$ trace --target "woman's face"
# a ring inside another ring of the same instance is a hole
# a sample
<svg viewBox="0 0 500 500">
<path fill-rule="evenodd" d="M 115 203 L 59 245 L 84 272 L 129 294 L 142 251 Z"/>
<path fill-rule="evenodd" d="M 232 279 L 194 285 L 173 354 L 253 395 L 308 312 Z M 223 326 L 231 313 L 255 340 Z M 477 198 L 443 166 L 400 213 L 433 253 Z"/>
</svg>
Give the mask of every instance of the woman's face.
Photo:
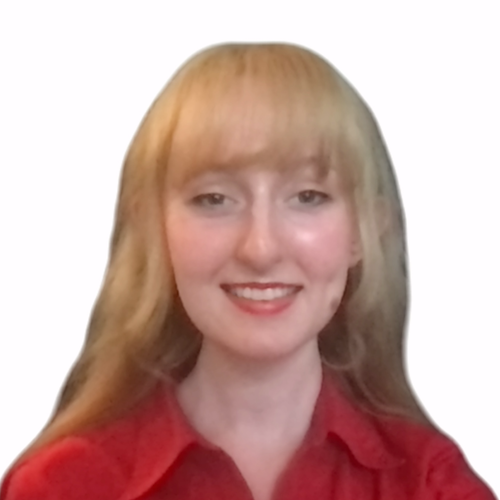
<svg viewBox="0 0 500 500">
<path fill-rule="evenodd" d="M 167 242 L 178 292 L 188 315 L 203 335 L 204 341 L 243 357 L 268 359 L 285 356 L 316 342 L 317 335 L 335 313 L 343 294 L 349 267 L 357 263 L 358 255 L 348 204 L 341 191 L 337 174 L 332 171 L 325 177 L 320 177 L 313 162 L 297 161 L 293 169 L 274 169 L 263 161 L 241 168 L 208 171 L 195 177 L 182 187 L 167 192 L 166 227 Z"/>
<path fill-rule="evenodd" d="M 212 164 L 226 167 L 207 170 L 178 187 L 167 188 L 165 218 L 167 242 L 177 289 L 187 314 L 212 347 L 246 358 L 267 360 L 294 354 L 301 348 L 308 349 L 317 341 L 318 334 L 335 313 L 343 295 L 349 268 L 359 260 L 356 239 L 347 199 L 342 192 L 338 175 L 334 170 L 323 176 L 310 153 L 313 149 L 310 143 L 279 160 L 262 153 L 269 150 L 269 138 L 273 136 L 272 114 L 265 100 L 256 98 L 250 85 L 233 99 L 227 99 L 227 126 Z M 182 168 L 185 157 L 176 153 L 175 142 L 171 152 L 169 168 L 174 172 Z M 188 139 L 183 145 L 184 149 L 194 141 Z M 180 145 L 184 136 L 181 132 L 178 140 Z M 183 129 L 188 134 L 192 129 L 188 126 Z M 195 143 L 203 146 L 203 138 Z M 251 117 L 243 122 L 241 117 Z"/>
</svg>

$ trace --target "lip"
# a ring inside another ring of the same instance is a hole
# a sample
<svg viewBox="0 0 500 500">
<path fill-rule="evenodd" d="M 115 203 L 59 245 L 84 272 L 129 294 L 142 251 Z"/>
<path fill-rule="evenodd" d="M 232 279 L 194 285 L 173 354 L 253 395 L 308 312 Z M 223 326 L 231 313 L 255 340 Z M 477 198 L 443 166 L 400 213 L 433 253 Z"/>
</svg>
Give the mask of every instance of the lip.
<svg viewBox="0 0 500 500">
<path fill-rule="evenodd" d="M 225 283 L 221 285 L 221 288 L 227 292 L 230 288 L 237 287 L 244 287 L 253 288 L 261 290 L 272 288 L 286 288 L 293 287 L 299 289 L 303 286 L 291 283 L 275 282 L 236 282 L 234 283 Z"/>
<path fill-rule="evenodd" d="M 288 283 L 272 282 L 263 283 L 259 282 L 238 282 L 240 283 L 222 284 L 221 288 L 232 303 L 241 310 L 246 313 L 259 316 L 270 316 L 280 314 L 290 307 L 295 300 L 299 291 L 302 289 L 302 286 Z M 265 290 L 271 288 L 288 288 L 293 287 L 294 289 L 292 293 L 283 297 L 270 300 L 253 300 L 237 296 L 230 292 L 230 289 L 237 286 L 243 288 L 252 288 L 260 290 Z"/>
</svg>

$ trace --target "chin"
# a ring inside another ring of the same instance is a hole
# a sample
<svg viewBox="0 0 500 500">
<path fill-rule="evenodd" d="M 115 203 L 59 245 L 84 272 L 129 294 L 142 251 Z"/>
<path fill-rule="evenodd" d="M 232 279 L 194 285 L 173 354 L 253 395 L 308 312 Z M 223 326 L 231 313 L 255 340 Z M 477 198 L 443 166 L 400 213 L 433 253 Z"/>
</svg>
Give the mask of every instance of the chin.
<svg viewBox="0 0 500 500">
<path fill-rule="evenodd" d="M 302 342 L 286 343 L 278 343 L 270 344 L 264 341 L 260 342 L 249 342 L 244 345 L 230 347 L 226 347 L 227 353 L 231 352 L 235 355 L 243 360 L 247 360 L 251 362 L 259 362 L 268 363 L 273 361 L 278 362 L 282 361 L 287 358 L 293 357 L 303 351 L 305 353 L 311 349 L 311 338 Z M 317 345 L 317 340 L 315 339 L 315 348 Z"/>
</svg>

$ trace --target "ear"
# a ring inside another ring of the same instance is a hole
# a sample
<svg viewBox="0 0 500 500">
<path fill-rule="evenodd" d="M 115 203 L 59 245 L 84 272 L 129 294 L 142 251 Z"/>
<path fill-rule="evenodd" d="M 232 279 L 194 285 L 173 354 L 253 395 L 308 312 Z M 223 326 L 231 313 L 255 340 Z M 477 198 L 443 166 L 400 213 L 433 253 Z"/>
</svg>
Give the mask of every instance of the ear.
<svg viewBox="0 0 500 500">
<path fill-rule="evenodd" d="M 379 197 L 375 203 L 375 219 L 376 229 L 379 238 L 382 238 L 385 234 L 391 230 L 392 222 L 392 216 L 389 203 L 386 199 Z M 363 256 L 359 224 L 357 220 L 353 225 L 350 259 L 350 267 L 354 267 L 361 261 Z"/>
<path fill-rule="evenodd" d="M 351 247 L 349 266 L 349 267 L 353 267 L 357 265 L 362 259 L 362 253 L 359 235 L 355 233 L 355 237 L 352 242 Z"/>
</svg>

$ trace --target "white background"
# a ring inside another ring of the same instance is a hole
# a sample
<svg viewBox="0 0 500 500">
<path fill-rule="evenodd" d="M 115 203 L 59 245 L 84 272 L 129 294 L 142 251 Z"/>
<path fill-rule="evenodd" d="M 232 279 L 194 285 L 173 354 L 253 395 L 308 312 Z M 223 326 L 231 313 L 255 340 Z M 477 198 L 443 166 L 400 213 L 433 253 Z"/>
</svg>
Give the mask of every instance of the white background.
<svg viewBox="0 0 500 500">
<path fill-rule="evenodd" d="M 500 408 L 498 387 L 500 380 L 499 262 L 500 66 L 499 5 L 492 1 L 300 1 L 146 1 L 28 2 L 2 1 L 0 12 L 0 474 L 37 433 L 48 418 L 64 378 L 79 351 L 91 309 L 100 286 L 106 261 L 121 162 L 132 136 L 148 106 L 178 66 L 193 53 L 211 44 L 229 41 L 287 41 L 302 44 L 324 55 L 354 84 L 376 113 L 394 161 L 407 214 L 412 294 L 408 347 L 408 370 L 416 392 L 434 420 L 461 445 L 472 465 L 496 490 L 500 492 Z"/>
</svg>

